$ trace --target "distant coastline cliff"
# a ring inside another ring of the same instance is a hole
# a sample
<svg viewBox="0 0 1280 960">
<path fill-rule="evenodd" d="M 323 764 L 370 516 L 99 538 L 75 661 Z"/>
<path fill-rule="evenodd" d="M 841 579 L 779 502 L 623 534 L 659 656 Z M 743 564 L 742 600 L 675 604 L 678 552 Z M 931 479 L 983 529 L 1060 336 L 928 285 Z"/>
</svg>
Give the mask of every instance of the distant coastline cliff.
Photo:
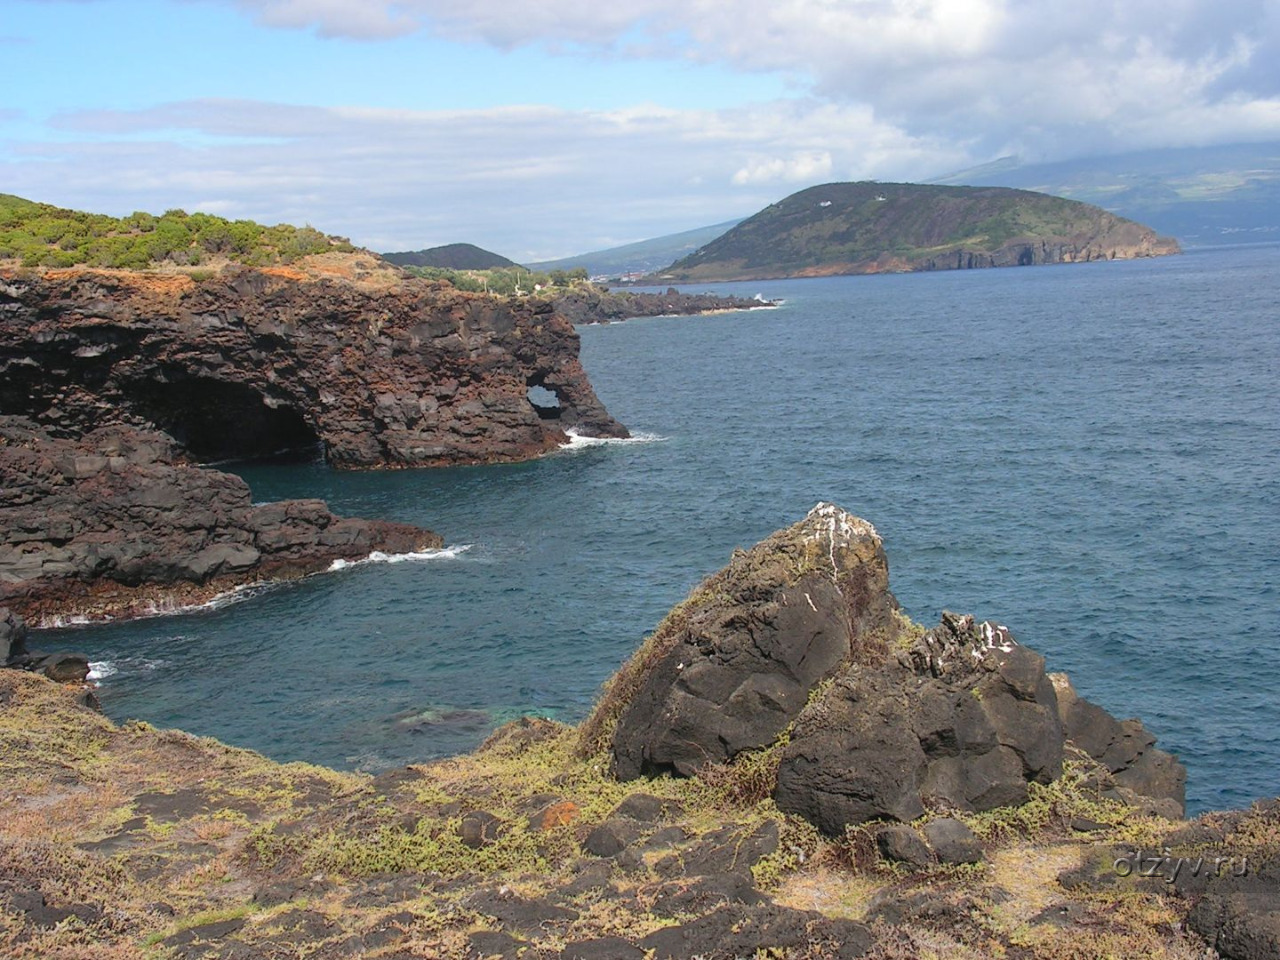
<svg viewBox="0 0 1280 960">
<path fill-rule="evenodd" d="M 1024 190 L 870 182 L 825 184 L 798 192 L 748 218 L 708 244 L 656 274 L 653 281 L 718 281 L 961 269 L 1082 262 L 1170 255 L 1181 251 L 1175 239 L 1160 237 L 1151 229 L 1088 204 Z"/>
</svg>

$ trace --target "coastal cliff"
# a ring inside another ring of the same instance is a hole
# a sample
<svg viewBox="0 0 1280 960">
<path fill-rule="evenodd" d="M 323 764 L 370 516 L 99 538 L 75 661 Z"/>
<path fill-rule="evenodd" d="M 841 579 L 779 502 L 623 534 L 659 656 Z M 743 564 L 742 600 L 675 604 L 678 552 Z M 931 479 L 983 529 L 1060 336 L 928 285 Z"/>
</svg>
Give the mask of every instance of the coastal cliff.
<svg viewBox="0 0 1280 960">
<path fill-rule="evenodd" d="M 544 301 L 474 295 L 386 270 L 346 270 L 361 258 L 330 254 L 298 267 L 226 268 L 220 273 L 2 269 L 0 279 L 0 600 L 37 624 L 134 616 L 201 602 L 242 585 L 303 576 L 376 552 L 410 553 L 442 546 L 438 534 L 400 524 L 337 518 L 316 499 L 255 506 L 243 480 L 196 463 L 312 449 L 336 468 L 394 468 L 516 461 L 542 455 L 564 444 L 569 430 L 591 436 L 627 436 L 599 402 L 578 360 L 579 341 L 572 325 Z"/>
<path fill-rule="evenodd" d="M 670 613 L 607 687 L 594 714 L 578 729 L 530 717 L 501 728 L 476 753 L 368 777 L 271 760 L 208 740 L 134 723 L 119 728 L 84 705 L 84 690 L 15 671 L 0 671 L 0 950 L 13 957 L 339 958 L 353 956 L 608 960 L 769 956 L 792 960 L 1022 957 L 1262 960 L 1280 955 L 1280 802 L 1181 821 L 1182 767 L 1135 721 L 1119 721 L 1084 699 L 1002 626 L 948 613 L 929 631 L 903 617 L 890 591 L 883 547 L 871 524 L 824 503 L 801 522 L 734 556 Z M 0 640 L 19 635 L 22 627 L 0 613 Z"/>
<path fill-rule="evenodd" d="M 232 269 L 211 277 L 81 270 L 0 271 L 0 414 L 25 416 L 55 437 L 73 437 L 113 423 L 166 432 L 195 460 L 261 456 L 287 448 L 320 444 L 330 465 L 349 468 L 425 466 L 516 461 L 544 454 L 565 442 L 565 430 L 614 438 L 628 435 L 597 399 L 578 359 L 578 335 L 546 302 L 471 295 L 431 282 L 403 279 L 390 286 L 363 285 L 286 268 Z M 555 396 L 555 406 L 540 406 L 529 398 L 530 387 L 541 387 Z"/>
</svg>

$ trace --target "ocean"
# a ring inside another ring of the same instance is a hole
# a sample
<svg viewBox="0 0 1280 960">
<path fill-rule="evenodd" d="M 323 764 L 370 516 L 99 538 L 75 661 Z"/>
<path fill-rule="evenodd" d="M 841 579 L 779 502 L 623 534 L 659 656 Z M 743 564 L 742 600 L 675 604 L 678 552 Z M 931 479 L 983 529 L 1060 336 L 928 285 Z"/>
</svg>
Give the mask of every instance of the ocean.
<svg viewBox="0 0 1280 960">
<path fill-rule="evenodd" d="M 685 318 L 655 318 L 581 329 L 583 363 L 607 408 L 637 435 L 632 442 L 582 443 L 525 465 L 346 474 L 317 463 L 233 464 L 259 500 L 323 496 L 337 513 L 411 521 L 441 532 L 450 549 L 423 559 L 357 564 L 192 613 L 44 633 L 36 646 L 81 649 L 93 659 L 105 713 L 218 738 L 278 758 L 373 771 L 471 749 L 500 723 L 526 713 L 577 722 L 589 709 L 600 687 L 670 608 L 730 557 L 827 499 L 873 522 L 885 541 L 894 592 L 911 617 L 932 626 L 945 608 L 1003 622 L 1086 695 L 1120 717 L 1136 716 L 1188 765 L 1191 811 L 1238 806 L 1280 791 L 1280 316 L 1280 245 L 1200 249 L 1158 260 L 962 272 L 741 283 L 692 288 L 781 299 L 776 309 Z"/>
</svg>

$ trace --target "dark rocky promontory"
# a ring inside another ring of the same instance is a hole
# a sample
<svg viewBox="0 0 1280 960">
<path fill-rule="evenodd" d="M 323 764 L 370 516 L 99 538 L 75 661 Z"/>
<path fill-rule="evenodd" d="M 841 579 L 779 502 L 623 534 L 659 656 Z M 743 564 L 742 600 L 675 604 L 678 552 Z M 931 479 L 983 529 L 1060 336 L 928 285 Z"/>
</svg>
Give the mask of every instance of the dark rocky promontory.
<svg viewBox="0 0 1280 960">
<path fill-rule="evenodd" d="M 432 282 L 398 278 L 386 286 L 316 277 L 289 268 L 235 269 L 200 281 L 186 275 L 65 271 L 0 274 L 0 414 L 25 416 L 55 437 L 74 437 L 113 423 L 167 432 L 197 461 L 263 455 L 285 448 L 320 444 L 330 465 L 351 468 L 423 466 L 514 461 L 540 455 L 565 442 L 565 429 L 612 438 L 627 434 L 598 401 L 578 360 L 577 333 L 547 302 L 469 295 Z M 528 397 L 531 386 L 549 390 L 558 406 L 538 406 Z"/>
<path fill-rule="evenodd" d="M 935 809 L 977 812 L 1026 802 L 1032 784 L 1048 784 L 1060 777 L 1068 750 L 1096 762 L 1099 786 L 1128 804 L 1175 818 L 1183 814 L 1185 770 L 1136 720 L 1122 723 L 1076 694 L 1065 677 L 1046 675 L 1044 658 L 1016 642 L 1006 626 L 948 613 L 928 632 L 904 618 L 888 588 L 888 566 L 880 539 L 870 524 L 829 504 L 818 504 L 805 520 L 734 556 L 727 567 L 704 582 L 659 628 L 615 679 L 584 731 L 589 743 L 609 743 L 616 772 L 624 779 L 670 773 L 689 777 L 753 751 L 776 749 L 778 766 L 772 792 L 780 809 L 801 816 L 832 837 L 870 821 L 912 821 Z"/>
<path fill-rule="evenodd" d="M 552 297 L 556 312 L 577 324 L 606 323 L 641 317 L 709 314 L 774 306 L 771 302 L 754 299 L 719 295 L 682 293 L 671 287 L 664 294 L 624 290 L 602 290 L 592 286 L 579 286 Z"/>
<path fill-rule="evenodd" d="M 335 517 L 320 500 L 295 500 L 253 505 L 248 485 L 237 476 L 184 463 L 173 440 L 164 434 L 121 426 L 99 428 L 76 440 L 52 439 L 21 418 L 0 417 L 0 602 L 37 624 L 75 617 L 101 618 L 139 615 L 206 600 L 243 584 L 293 578 L 324 570 L 336 560 L 360 560 L 375 551 L 404 554 L 443 546 L 439 535 L 404 524 Z"/>
<path fill-rule="evenodd" d="M 565 444 L 568 429 L 595 436 L 626 436 L 595 396 L 578 359 L 577 333 L 548 303 L 468 294 L 443 285 L 360 268 L 361 257 L 331 254 L 320 264 L 329 274 L 283 267 L 256 269 L 229 267 L 217 276 L 88 270 L 0 270 L 0 601 L 40 624 L 72 617 L 131 616 L 204 600 L 241 584 L 301 576 L 378 551 L 403 553 L 441 546 L 437 534 L 400 524 L 337 518 L 318 500 L 253 505 L 245 482 L 196 463 L 311 450 L 338 468 L 410 467 L 512 461 L 538 456 Z"/>
</svg>

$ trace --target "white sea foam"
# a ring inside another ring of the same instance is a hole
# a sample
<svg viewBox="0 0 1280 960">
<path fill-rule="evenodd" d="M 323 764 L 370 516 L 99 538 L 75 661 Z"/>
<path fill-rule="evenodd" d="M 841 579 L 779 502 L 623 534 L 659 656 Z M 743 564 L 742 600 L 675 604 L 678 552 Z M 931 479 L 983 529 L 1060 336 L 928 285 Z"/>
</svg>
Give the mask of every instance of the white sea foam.
<svg viewBox="0 0 1280 960">
<path fill-rule="evenodd" d="M 111 676 L 118 672 L 118 668 L 113 661 L 103 661 L 95 662 L 91 661 L 89 665 L 90 669 L 86 679 L 95 682 Z"/>
<path fill-rule="evenodd" d="M 380 551 L 374 551 L 366 557 L 355 560 L 335 559 L 328 568 L 331 573 L 353 567 L 376 563 L 395 563 L 452 559 L 471 549 L 472 544 L 460 544 L 439 549 L 395 554 L 390 554 Z"/>
<path fill-rule="evenodd" d="M 641 443 L 662 442 L 669 438 L 652 433 L 639 433 L 626 438 L 600 437 L 592 437 L 581 435 L 569 429 L 566 433 L 569 442 L 560 445 L 559 451 L 574 452 L 594 447 L 608 445 L 620 445 Z"/>
<path fill-rule="evenodd" d="M 164 660 L 139 657 L 128 657 L 117 660 L 108 660 L 89 663 L 90 671 L 86 679 L 92 682 L 98 682 L 119 673 L 122 669 L 130 673 L 137 673 L 154 670 L 166 664 Z"/>
<path fill-rule="evenodd" d="M 99 622 L 83 614 L 65 616 L 59 615 L 40 618 L 35 625 L 40 628 L 48 628 L 55 629 L 88 625 L 92 623 Z"/>
</svg>

